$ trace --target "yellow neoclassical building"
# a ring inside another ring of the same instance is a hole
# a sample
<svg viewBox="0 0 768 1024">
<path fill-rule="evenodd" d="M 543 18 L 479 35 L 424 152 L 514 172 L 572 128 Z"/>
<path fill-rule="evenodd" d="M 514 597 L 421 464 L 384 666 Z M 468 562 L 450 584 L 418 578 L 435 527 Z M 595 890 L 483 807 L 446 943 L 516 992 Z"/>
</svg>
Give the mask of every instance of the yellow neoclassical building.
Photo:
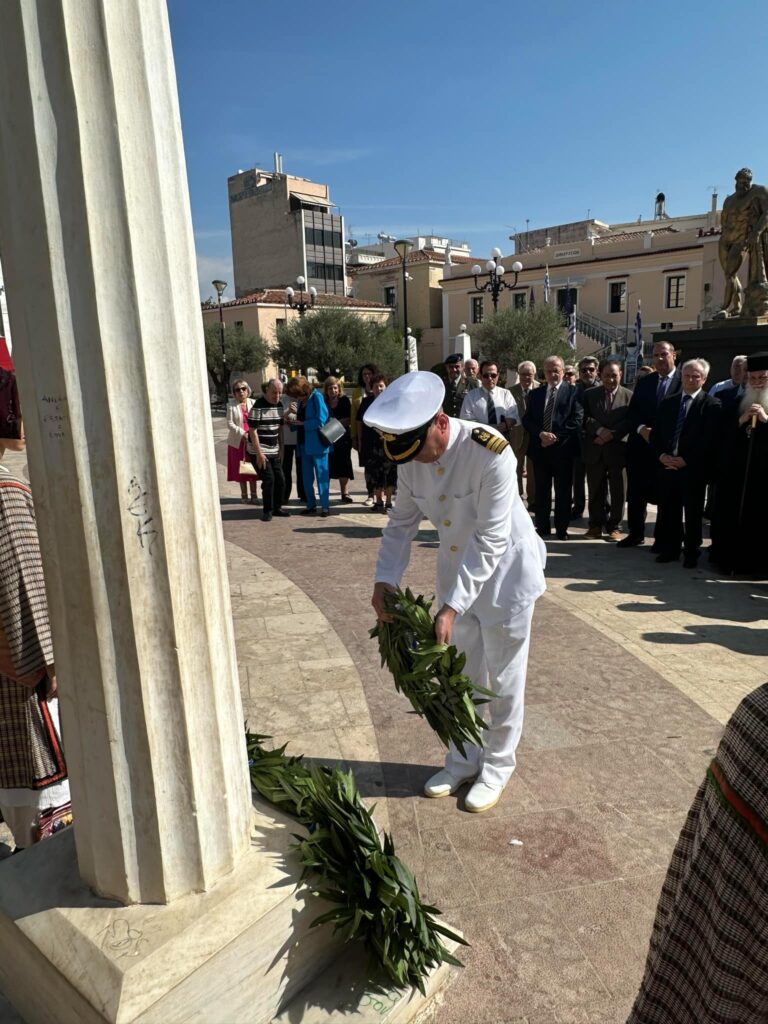
<svg viewBox="0 0 768 1024">
<path fill-rule="evenodd" d="M 515 288 L 500 292 L 499 309 L 511 307 L 526 308 L 531 301 L 544 302 L 545 276 L 549 278 L 549 301 L 565 312 L 572 305 L 577 315 L 577 355 L 598 351 L 622 354 L 627 337 L 631 342 L 638 306 L 640 302 L 643 338 L 647 346 L 654 331 L 698 327 L 719 309 L 724 283 L 718 257 L 719 226 L 708 226 L 706 215 L 698 219 L 701 226 L 690 226 L 697 218 L 680 218 L 681 226 L 673 220 L 622 226 L 622 230 L 554 244 L 547 235 L 548 243 L 502 258 L 501 262 L 508 269 L 516 259 L 524 263 Z M 469 334 L 493 312 L 491 295 L 478 289 L 470 266 L 456 265 L 440 280 L 444 295 L 443 352 L 451 351 L 462 324 L 466 324 Z"/>
<path fill-rule="evenodd" d="M 222 303 L 222 315 L 225 327 L 241 328 L 245 332 L 259 335 L 271 346 L 276 345 L 278 328 L 284 323 L 288 323 L 299 317 L 298 311 L 289 306 L 286 290 L 282 289 L 262 289 L 241 297 Z M 319 293 L 315 300 L 315 308 L 342 308 L 360 317 L 382 323 L 389 322 L 393 311 L 379 302 L 354 299 L 338 295 Z M 279 367 L 271 361 L 263 372 L 242 374 L 253 389 L 260 388 L 263 381 L 276 376 Z M 215 301 L 211 300 L 201 304 L 204 327 L 219 324 L 219 307 Z M 305 314 L 311 316 L 313 312 L 309 311 Z"/>
</svg>

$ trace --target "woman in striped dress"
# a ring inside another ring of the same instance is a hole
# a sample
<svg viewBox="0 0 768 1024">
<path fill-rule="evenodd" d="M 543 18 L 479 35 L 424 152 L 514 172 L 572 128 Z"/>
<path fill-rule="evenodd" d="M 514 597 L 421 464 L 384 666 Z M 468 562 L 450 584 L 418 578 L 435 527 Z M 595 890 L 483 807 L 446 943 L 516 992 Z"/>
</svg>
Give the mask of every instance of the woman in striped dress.
<svg viewBox="0 0 768 1024">
<path fill-rule="evenodd" d="M 70 798 L 66 766 L 60 742 L 56 678 L 42 567 L 30 486 L 0 466 L 0 809 L 18 850 L 34 842 L 41 813 L 68 805 Z M 0 440 L 0 458 L 5 450 Z"/>
</svg>

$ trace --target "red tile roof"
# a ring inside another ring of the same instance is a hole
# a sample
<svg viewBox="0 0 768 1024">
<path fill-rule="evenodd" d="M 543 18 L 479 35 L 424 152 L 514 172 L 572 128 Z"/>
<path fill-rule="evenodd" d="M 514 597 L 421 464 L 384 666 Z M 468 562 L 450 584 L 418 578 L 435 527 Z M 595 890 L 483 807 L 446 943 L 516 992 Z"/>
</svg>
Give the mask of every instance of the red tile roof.
<svg viewBox="0 0 768 1024">
<path fill-rule="evenodd" d="M 269 289 L 260 289 L 247 295 L 222 303 L 222 308 L 255 304 L 261 304 L 282 305 L 286 304 L 285 288 L 271 288 Z M 327 293 L 318 293 L 315 300 L 315 306 L 382 309 L 387 310 L 391 308 L 382 303 Z M 214 301 L 201 303 L 204 309 L 218 308 L 218 304 Z"/>
<path fill-rule="evenodd" d="M 406 264 L 427 262 L 442 266 L 445 264 L 445 254 L 428 249 L 419 249 L 411 252 L 406 258 Z M 356 274 L 401 266 L 401 257 L 395 256 L 373 264 L 355 265 L 348 266 L 348 271 Z M 450 261 L 454 264 L 473 264 L 478 261 L 473 257 L 452 253 Z"/>
</svg>

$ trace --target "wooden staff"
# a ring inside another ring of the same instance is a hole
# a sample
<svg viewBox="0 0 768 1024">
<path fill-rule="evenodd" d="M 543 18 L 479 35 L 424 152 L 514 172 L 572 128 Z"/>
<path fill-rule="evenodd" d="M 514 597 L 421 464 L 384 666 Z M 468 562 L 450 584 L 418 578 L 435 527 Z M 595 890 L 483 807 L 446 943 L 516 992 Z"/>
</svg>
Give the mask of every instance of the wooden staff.
<svg viewBox="0 0 768 1024">
<path fill-rule="evenodd" d="M 744 479 L 741 496 L 738 520 L 738 527 L 742 528 L 742 522 L 751 463 L 755 431 L 757 422 L 757 415 L 753 414 L 751 418 L 750 429 L 750 433 Z"/>
</svg>

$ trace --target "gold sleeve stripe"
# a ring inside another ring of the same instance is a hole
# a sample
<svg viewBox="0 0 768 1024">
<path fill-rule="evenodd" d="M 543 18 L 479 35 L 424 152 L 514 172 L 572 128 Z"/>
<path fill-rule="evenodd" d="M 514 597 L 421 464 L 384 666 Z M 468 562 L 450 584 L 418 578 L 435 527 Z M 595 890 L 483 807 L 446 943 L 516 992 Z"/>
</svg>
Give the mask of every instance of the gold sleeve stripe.
<svg viewBox="0 0 768 1024">
<path fill-rule="evenodd" d="M 509 445 L 507 440 L 481 428 L 474 428 L 471 435 L 474 441 L 495 454 L 501 454 Z"/>
</svg>

